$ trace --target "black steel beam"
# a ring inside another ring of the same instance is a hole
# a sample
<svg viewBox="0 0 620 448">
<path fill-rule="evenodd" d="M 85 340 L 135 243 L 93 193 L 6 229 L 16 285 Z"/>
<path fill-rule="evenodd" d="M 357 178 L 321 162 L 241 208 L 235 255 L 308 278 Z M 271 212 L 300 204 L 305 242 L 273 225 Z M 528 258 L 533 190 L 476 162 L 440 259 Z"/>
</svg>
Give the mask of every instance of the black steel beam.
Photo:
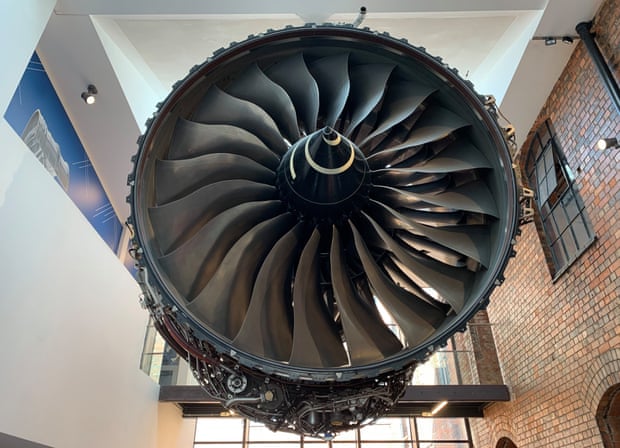
<svg viewBox="0 0 620 448">
<path fill-rule="evenodd" d="M 433 385 L 431 386 L 408 386 L 404 395 L 394 408 L 389 412 L 387 416 L 423 416 L 429 413 L 440 402 L 446 400 L 449 404 L 435 417 L 483 417 L 483 408 L 494 402 L 510 401 L 509 389 L 504 385 Z M 214 400 L 199 386 L 161 386 L 160 390 L 159 401 L 176 403 L 181 407 L 184 417 L 209 417 L 227 415 L 226 409 L 218 402 Z"/>
<path fill-rule="evenodd" d="M 592 22 L 581 22 L 576 26 L 576 30 L 584 44 L 600 76 L 601 80 L 617 110 L 620 114 L 620 88 L 613 75 L 594 38 L 596 36 L 591 32 Z"/>
</svg>

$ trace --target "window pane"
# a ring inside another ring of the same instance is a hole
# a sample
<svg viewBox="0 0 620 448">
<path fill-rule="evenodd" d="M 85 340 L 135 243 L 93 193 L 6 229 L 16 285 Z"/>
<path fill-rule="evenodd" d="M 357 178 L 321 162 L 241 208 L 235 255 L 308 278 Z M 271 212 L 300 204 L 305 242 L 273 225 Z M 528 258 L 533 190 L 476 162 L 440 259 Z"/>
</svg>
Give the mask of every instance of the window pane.
<svg viewBox="0 0 620 448">
<path fill-rule="evenodd" d="M 361 428 L 361 440 L 406 440 L 410 438 L 409 422 L 409 418 L 382 418 L 377 420 L 374 424 Z"/>
<path fill-rule="evenodd" d="M 243 427 L 244 421 L 240 418 L 223 417 L 221 418 L 213 417 L 215 418 L 205 418 L 197 419 L 196 428 L 196 433 L 195 442 L 219 442 L 230 441 L 234 442 L 243 440 Z"/>
<path fill-rule="evenodd" d="M 558 231 L 552 216 L 549 216 L 545 218 L 547 219 L 543 219 L 543 224 L 546 231 L 547 236 L 549 244 L 553 244 L 556 241 L 560 234 L 560 232 Z"/>
<path fill-rule="evenodd" d="M 355 441 L 357 438 L 357 432 L 356 428 L 351 430 L 342 432 L 337 434 L 336 438 L 333 440 L 338 441 Z"/>
<path fill-rule="evenodd" d="M 553 153 L 551 145 L 548 145 L 545 149 L 544 156 L 543 154 L 544 164 L 544 168 L 546 172 L 547 173 L 551 173 L 555 174 L 554 165 L 554 160 Z"/>
<path fill-rule="evenodd" d="M 576 243 L 574 237 L 570 228 L 563 233 L 561 238 L 567 253 L 568 258 L 570 259 L 574 258 L 578 251 Z"/>
<path fill-rule="evenodd" d="M 225 443 L 227 444 L 219 443 L 213 443 L 215 444 L 207 443 L 195 443 L 193 448 L 242 448 L 244 444 L 240 443 Z"/>
<path fill-rule="evenodd" d="M 416 418 L 419 440 L 433 441 L 435 440 L 439 441 L 442 440 L 446 441 L 455 440 L 468 440 L 465 426 L 464 419 L 460 418 Z"/>
<path fill-rule="evenodd" d="M 572 191 L 568 190 L 562 199 L 561 203 L 565 210 L 568 216 L 569 221 L 573 220 L 578 216 L 579 212 L 579 208 Z"/>
<path fill-rule="evenodd" d="M 292 433 L 281 431 L 275 432 L 271 430 L 264 425 L 256 422 L 248 421 L 249 429 L 249 442 L 262 441 L 300 441 L 300 436 Z"/>
<path fill-rule="evenodd" d="M 448 442 L 426 442 L 428 443 L 423 443 L 419 444 L 420 448 L 469 448 L 472 446 L 468 443 Z"/>
<path fill-rule="evenodd" d="M 367 441 L 361 443 L 361 447 L 364 448 L 411 448 L 412 446 L 411 442 L 391 442 Z"/>
<path fill-rule="evenodd" d="M 292 443 L 288 442 L 284 442 L 276 443 L 278 442 L 268 443 L 270 442 L 249 443 L 248 446 L 256 448 L 299 448 L 301 444 L 300 445 L 300 441 Z M 208 448 L 207 446 L 202 448 Z M 320 444 L 316 446 L 321 446 Z"/>
<path fill-rule="evenodd" d="M 580 214 L 573 222 L 572 226 L 577 242 L 578 247 L 581 252 L 592 240 L 592 236 L 590 232 L 588 227 L 584 221 L 583 217 Z"/>
<path fill-rule="evenodd" d="M 560 203 L 556 206 L 552 212 L 552 215 L 555 221 L 558 230 L 561 234 L 568 226 L 568 221 L 565 212 Z"/>
<path fill-rule="evenodd" d="M 547 187 L 548 195 L 552 195 L 550 194 L 556 189 L 557 185 L 556 171 L 554 166 L 552 164 L 552 167 L 548 169 L 546 177 L 547 179 Z"/>
<path fill-rule="evenodd" d="M 561 240 L 558 240 L 557 242 L 551 245 L 551 249 L 553 256 L 555 264 L 556 270 L 566 265 L 568 260 L 567 256 L 561 243 Z"/>
</svg>

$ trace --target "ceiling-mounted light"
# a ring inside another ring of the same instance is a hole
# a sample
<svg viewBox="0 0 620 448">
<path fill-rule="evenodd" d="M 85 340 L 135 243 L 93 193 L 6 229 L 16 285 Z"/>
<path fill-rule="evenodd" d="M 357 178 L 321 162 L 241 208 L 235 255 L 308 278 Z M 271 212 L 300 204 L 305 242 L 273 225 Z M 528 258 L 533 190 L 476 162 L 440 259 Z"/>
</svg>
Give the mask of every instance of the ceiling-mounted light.
<svg viewBox="0 0 620 448">
<path fill-rule="evenodd" d="M 604 150 L 612 148 L 620 148 L 620 145 L 617 138 L 601 138 L 597 143 L 597 149 L 602 150 Z"/>
<path fill-rule="evenodd" d="M 552 46 L 556 44 L 557 43 L 557 39 L 554 37 L 548 36 L 550 37 L 545 37 L 544 40 L 546 46 Z"/>
<path fill-rule="evenodd" d="M 91 84 L 87 86 L 87 91 L 85 91 L 81 93 L 81 97 L 85 102 L 85 103 L 90 105 L 95 103 L 96 99 L 96 96 L 98 92 L 96 87 Z"/>
<path fill-rule="evenodd" d="M 426 411 L 427 412 L 422 412 L 422 416 L 425 417 L 432 417 L 439 413 L 445 406 L 447 406 L 448 402 L 449 401 L 445 400 L 438 403 L 432 408 L 430 412 Z"/>
<path fill-rule="evenodd" d="M 572 45 L 574 41 L 573 37 L 569 36 L 563 36 L 561 40 L 563 41 L 561 42 L 567 45 Z"/>
</svg>

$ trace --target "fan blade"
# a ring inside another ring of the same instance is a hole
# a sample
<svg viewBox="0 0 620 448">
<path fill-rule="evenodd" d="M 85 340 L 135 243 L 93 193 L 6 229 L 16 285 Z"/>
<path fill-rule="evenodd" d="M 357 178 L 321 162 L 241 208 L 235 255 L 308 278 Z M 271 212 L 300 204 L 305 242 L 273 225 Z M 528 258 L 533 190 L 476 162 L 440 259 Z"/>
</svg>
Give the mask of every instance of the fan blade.
<svg viewBox="0 0 620 448">
<path fill-rule="evenodd" d="M 450 266 L 459 267 L 465 267 L 467 258 L 464 255 L 436 243 L 404 231 L 396 232 L 396 237 L 410 248 L 433 259 Z"/>
<path fill-rule="evenodd" d="M 266 76 L 257 64 L 252 64 L 236 79 L 227 87 L 226 91 L 233 96 L 249 101 L 259 106 L 269 114 L 277 124 L 282 133 L 288 138 L 290 142 L 296 142 L 300 137 L 295 108 L 287 92 L 280 86 Z"/>
<path fill-rule="evenodd" d="M 438 212 L 420 211 L 412 210 L 403 208 L 398 211 L 409 220 L 434 227 L 445 227 L 461 225 L 465 222 L 466 218 L 465 212 L 459 211 Z"/>
<path fill-rule="evenodd" d="M 219 182 L 205 186 L 180 199 L 161 206 L 149 208 L 149 213 L 155 236 L 161 251 L 165 254 L 178 247 L 189 239 L 205 225 L 211 219 L 225 210 L 245 202 L 277 199 L 277 191 L 275 187 L 242 179 L 233 179 Z"/>
<path fill-rule="evenodd" d="M 469 125 L 469 123 L 454 113 L 446 109 L 439 107 L 434 107 L 427 110 L 422 116 L 413 128 L 406 141 L 388 149 L 392 151 L 418 146 L 440 140 L 448 136 L 453 132 L 459 129 Z"/>
<path fill-rule="evenodd" d="M 250 158 L 272 170 L 278 169 L 279 157 L 268 148 L 264 144 L 259 138 L 244 129 L 234 126 L 222 124 L 202 124 L 179 118 L 176 124 L 167 159 L 181 159 L 190 158 L 206 154 L 219 153 L 232 153 Z"/>
<path fill-rule="evenodd" d="M 477 148 L 470 144 L 458 142 L 454 142 L 432 159 L 416 165 L 413 169 L 420 173 L 444 173 L 477 169 L 487 169 L 492 167 L 486 158 Z"/>
<path fill-rule="evenodd" d="M 411 293 L 399 287 L 389 279 L 376 263 L 361 235 L 353 223 L 349 219 L 349 225 L 353 233 L 355 247 L 362 263 L 367 277 L 378 298 L 392 316 L 406 337 L 408 346 L 412 347 L 420 343 L 432 334 L 436 330 L 446 317 L 444 313 Z"/>
<path fill-rule="evenodd" d="M 307 367 L 334 367 L 346 365 L 348 361 L 340 336 L 322 301 L 322 294 L 319 283 L 318 248 L 321 236 L 316 227 L 303 250 L 297 267 L 293 290 L 294 318 L 293 343 L 289 364 Z"/>
<path fill-rule="evenodd" d="M 330 255 L 331 277 L 334 293 L 341 319 L 346 342 L 352 365 L 359 365 L 380 360 L 397 352 L 402 349 L 402 345 L 395 336 L 385 325 L 380 318 L 371 312 L 356 296 L 350 280 L 347 274 L 347 268 L 343 259 L 339 233 L 337 227 L 333 226 L 332 240 Z"/>
<path fill-rule="evenodd" d="M 289 359 L 292 347 L 292 307 L 291 280 L 292 268 L 302 236 L 302 224 L 298 224 L 278 240 L 263 262 L 257 275 L 250 302 L 244 321 L 233 343 L 241 349 L 257 355 L 280 361 L 285 361 Z"/>
<path fill-rule="evenodd" d="M 411 146 L 413 147 L 401 148 L 392 148 L 380 151 L 369 155 L 367 159 L 370 167 L 373 169 L 377 170 L 385 168 L 390 168 L 396 166 L 405 161 L 417 155 L 425 147 L 421 146 Z"/>
<path fill-rule="evenodd" d="M 289 147 L 281 135 L 276 123 L 266 111 L 252 102 L 237 98 L 221 90 L 216 86 L 211 86 L 192 115 L 192 121 L 208 124 L 226 124 L 236 126 L 244 129 L 255 135 L 270 149 L 279 155 L 283 155 Z"/>
<path fill-rule="evenodd" d="M 381 261 L 381 265 L 390 278 L 398 285 L 402 288 L 412 293 L 446 314 L 450 311 L 450 306 L 437 300 L 428 294 L 423 288 L 418 285 L 400 269 L 396 263 L 392 254 L 390 254 Z"/>
<path fill-rule="evenodd" d="M 363 146 L 375 137 L 388 130 L 408 117 L 417 110 L 426 98 L 436 91 L 436 89 L 416 83 L 405 81 L 396 81 L 390 83 L 381 109 L 379 113 L 378 124 L 375 129 L 360 142 L 359 146 Z"/>
<path fill-rule="evenodd" d="M 383 199 L 397 208 L 401 206 L 412 208 L 409 206 L 422 203 L 432 204 L 453 211 L 459 210 L 486 214 L 495 217 L 500 217 L 493 197 L 487 186 L 481 181 L 474 181 L 454 189 L 448 189 L 441 193 L 435 194 L 431 194 L 415 193 L 400 189 L 387 186 L 377 185 L 373 191 L 373 197 Z"/>
<path fill-rule="evenodd" d="M 315 131 L 317 122 L 319 107 L 319 89 L 317 83 L 310 73 L 306 64 L 302 53 L 298 53 L 290 57 L 269 67 L 265 72 L 268 77 L 284 88 L 292 100 L 304 129 L 308 134 Z"/>
<path fill-rule="evenodd" d="M 204 288 L 216 271 L 227 252 L 238 239 L 255 225 L 274 216 L 282 211 L 282 203 L 278 200 L 259 202 L 249 202 L 231 208 L 219 214 L 184 244 L 169 254 L 159 258 L 159 262 L 170 279 L 183 297 L 190 301 Z"/>
<path fill-rule="evenodd" d="M 293 224 L 295 220 L 294 216 L 288 212 L 260 223 L 253 227 L 240 238 L 235 243 L 225 255 L 213 276 L 192 302 L 188 305 L 188 309 L 219 333 L 232 340 L 238 332 L 246 315 L 256 276 L 261 264 L 273 245 Z"/>
<path fill-rule="evenodd" d="M 351 120 L 344 132 L 345 136 L 350 136 L 353 131 L 370 113 L 381 100 L 385 91 L 387 81 L 395 65 L 383 64 L 369 64 L 354 66 L 350 71 L 351 90 L 349 99 L 352 112 Z"/>
<path fill-rule="evenodd" d="M 246 157 L 234 154 L 208 154 L 191 159 L 175 160 L 157 160 L 155 169 L 156 169 L 155 189 L 156 203 L 160 205 L 180 198 L 204 186 L 225 180 L 238 179 L 244 179 L 267 184 L 275 184 L 275 173 L 262 165 Z"/>
<path fill-rule="evenodd" d="M 420 172 L 416 170 L 391 168 L 378 170 L 372 172 L 373 182 L 379 184 L 385 184 L 396 187 L 399 186 L 405 187 L 418 186 L 424 190 L 430 189 L 434 191 L 438 187 L 439 191 L 443 191 L 448 185 L 450 178 L 444 174 L 440 174 Z"/>
<path fill-rule="evenodd" d="M 442 297 L 447 302 L 459 313 L 462 309 L 472 281 L 473 273 L 463 269 L 455 268 L 433 260 L 426 260 L 420 257 L 415 257 L 398 243 L 369 216 L 363 212 L 361 213 L 371 225 L 374 231 L 383 244 L 381 247 L 393 253 L 397 260 L 406 266 L 406 270 L 399 265 L 418 285 L 427 285 L 437 291 Z"/>
<path fill-rule="evenodd" d="M 349 95 L 350 87 L 348 68 L 349 53 L 344 53 L 337 55 L 324 57 L 313 62 L 309 67 L 310 72 L 317 83 L 320 95 L 320 108 L 325 120 L 325 125 L 333 127 L 343 111 Z"/>
<path fill-rule="evenodd" d="M 384 227 L 395 229 L 401 229 L 409 232 L 415 235 L 421 236 L 467 256 L 488 267 L 490 262 L 490 243 L 488 229 L 478 226 L 469 226 L 454 228 L 437 228 L 418 223 L 388 206 L 380 202 L 371 199 L 370 204 L 373 216 L 378 217 Z"/>
</svg>

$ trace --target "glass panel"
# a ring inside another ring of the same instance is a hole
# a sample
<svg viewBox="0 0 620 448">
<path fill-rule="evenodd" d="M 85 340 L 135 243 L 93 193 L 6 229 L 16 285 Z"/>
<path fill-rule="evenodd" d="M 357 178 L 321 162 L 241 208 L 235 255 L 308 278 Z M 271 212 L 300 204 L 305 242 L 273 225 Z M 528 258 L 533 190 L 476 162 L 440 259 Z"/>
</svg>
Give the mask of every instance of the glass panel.
<svg viewBox="0 0 620 448">
<path fill-rule="evenodd" d="M 419 440 L 433 441 L 436 440 L 438 441 L 443 440 L 447 441 L 452 440 L 468 440 L 464 419 L 460 418 L 416 418 Z"/>
<path fill-rule="evenodd" d="M 342 432 L 338 434 L 334 440 L 337 441 L 353 441 L 357 440 L 357 432 L 356 428 L 351 430 Z"/>
<path fill-rule="evenodd" d="M 317 438 L 313 437 L 305 436 L 303 437 L 304 445 L 311 444 L 313 445 L 311 446 L 319 447 L 328 446 L 328 442 L 323 439 L 316 437 Z"/>
<path fill-rule="evenodd" d="M 548 202 L 546 202 L 539 207 L 540 212 L 543 219 L 547 217 L 550 213 L 551 209 Z"/>
<path fill-rule="evenodd" d="M 428 442 L 424 443 L 420 443 L 420 448 L 471 448 L 470 444 L 466 442 L 461 443 L 457 442 Z"/>
<path fill-rule="evenodd" d="M 244 420 L 240 418 L 222 417 L 223 418 L 214 417 L 212 418 L 198 418 L 196 424 L 196 431 L 195 442 L 224 442 L 230 441 L 234 442 L 243 440 L 243 436 Z"/>
<path fill-rule="evenodd" d="M 547 180 L 547 187 L 548 195 L 552 195 L 550 194 L 553 193 L 557 186 L 557 182 L 556 173 L 555 169 L 552 167 L 553 168 L 549 169 L 546 176 Z"/>
<path fill-rule="evenodd" d="M 256 443 L 249 443 L 248 446 L 257 448 L 261 447 L 262 448 L 299 448 L 301 444 L 298 442 L 293 443 L 287 442 L 279 442 L 281 443 L 275 442 L 271 443 L 267 442 L 267 443 L 263 442 L 260 442 Z M 319 446 L 321 445 L 316 445 Z M 206 448 L 208 447 L 203 447 Z"/>
<path fill-rule="evenodd" d="M 543 224 L 549 243 L 552 244 L 556 241 L 560 234 L 560 232 L 558 231 L 552 216 L 550 216 L 543 220 Z"/>
<path fill-rule="evenodd" d="M 436 352 L 430 357 L 428 361 L 420 365 L 415 369 L 411 384 L 416 385 L 458 384 L 459 384 L 459 374 L 455 358 L 458 353 L 448 349 L 443 349 Z"/>
<path fill-rule="evenodd" d="M 207 443 L 195 443 L 193 448 L 242 448 L 244 444 L 240 443 L 225 443 L 227 444 L 219 443 L 213 443 L 215 444 Z"/>
<path fill-rule="evenodd" d="M 558 230 L 561 234 L 568 226 L 568 221 L 565 212 L 560 203 L 552 210 L 552 215 L 555 221 Z"/>
<path fill-rule="evenodd" d="M 538 189 L 538 195 L 539 203 L 543 203 L 547 200 L 549 193 L 546 187 L 546 179 L 545 181 L 546 173 L 544 167 L 540 162 L 536 167 L 536 175 L 538 183 L 537 187 Z"/>
<path fill-rule="evenodd" d="M 559 239 L 557 242 L 551 245 L 551 249 L 553 256 L 555 264 L 556 269 L 559 269 L 567 264 L 567 257 L 563 247 Z"/>
<path fill-rule="evenodd" d="M 333 442 L 333 447 L 336 448 L 356 448 L 357 446 L 355 442 L 341 442 L 339 443 L 336 441 Z"/>
<path fill-rule="evenodd" d="M 542 163 L 544 159 L 544 168 L 546 173 L 555 173 L 554 166 L 554 161 L 553 152 L 551 148 L 551 145 L 548 145 L 545 149 L 541 163 Z"/>
<path fill-rule="evenodd" d="M 579 213 L 579 209 L 576 201 L 572 191 L 568 190 L 564 196 L 562 197 L 561 204 L 564 208 L 568 216 L 569 221 L 571 221 L 577 217 Z"/>
<path fill-rule="evenodd" d="M 568 258 L 571 259 L 575 257 L 578 251 L 576 243 L 574 237 L 570 228 L 563 233 L 561 238 L 567 253 Z"/>
<path fill-rule="evenodd" d="M 584 221 L 583 217 L 580 215 L 573 221 L 572 226 L 573 231 L 576 239 L 578 247 L 580 251 L 584 249 L 592 240 L 591 234 L 588 227 Z"/>
<path fill-rule="evenodd" d="M 374 424 L 361 428 L 360 436 L 362 441 L 367 440 L 408 440 L 410 436 L 409 422 L 409 418 L 382 418 L 377 420 Z"/>
<path fill-rule="evenodd" d="M 412 446 L 411 442 L 393 442 L 371 441 L 361 442 L 361 448 L 384 448 L 382 447 L 391 448 L 411 448 Z"/>
<path fill-rule="evenodd" d="M 300 436 L 292 433 L 281 431 L 275 432 L 271 430 L 264 425 L 256 422 L 248 421 L 249 429 L 249 442 L 262 441 L 301 441 Z"/>
</svg>

